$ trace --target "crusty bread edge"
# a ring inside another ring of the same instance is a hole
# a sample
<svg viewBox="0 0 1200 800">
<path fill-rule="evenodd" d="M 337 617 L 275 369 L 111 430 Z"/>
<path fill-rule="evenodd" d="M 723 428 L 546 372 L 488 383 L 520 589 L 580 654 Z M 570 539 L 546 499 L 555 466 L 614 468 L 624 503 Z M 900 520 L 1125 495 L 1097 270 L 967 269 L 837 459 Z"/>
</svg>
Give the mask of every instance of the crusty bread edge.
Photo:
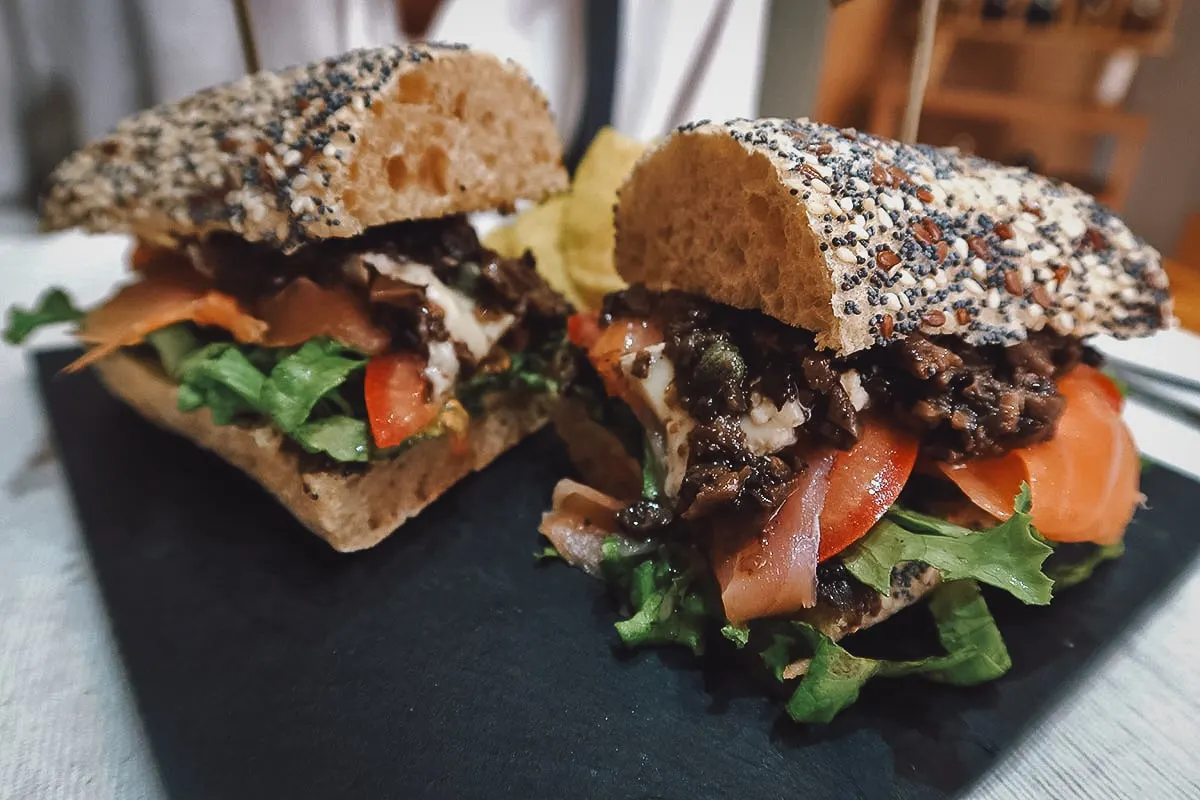
<svg viewBox="0 0 1200 800">
<path fill-rule="evenodd" d="M 55 169 L 43 200 L 41 222 L 45 231 L 78 227 L 94 233 L 126 232 L 163 246 L 224 231 L 291 251 L 312 240 L 352 237 L 371 227 L 399 221 L 503 208 L 521 199 L 538 201 L 569 186 L 560 141 L 546 97 L 517 63 L 459 45 L 418 44 L 355 50 L 338 57 L 275 72 L 257 73 L 142 112 L 121 121 L 111 133 L 69 156 Z"/>
<path fill-rule="evenodd" d="M 956 335 L 973 344 L 1011 344 L 1044 327 L 1075 338 L 1105 333 L 1120 338 L 1144 336 L 1175 324 L 1167 278 L 1158 252 L 1134 235 L 1125 223 L 1087 194 L 1061 182 L 945 149 L 912 146 L 804 120 L 760 119 L 686 125 L 645 154 L 620 190 L 616 214 L 615 264 L 623 279 L 657 290 L 676 289 L 773 316 L 787 324 L 815 332 L 818 344 L 845 356 L 914 332 Z"/>
<path fill-rule="evenodd" d="M 607 428 L 592 418 L 582 400 L 569 396 L 563 398 L 553 411 L 552 418 L 556 432 L 566 447 L 570 459 L 586 485 L 625 502 L 631 502 L 641 495 L 642 487 L 642 471 L 638 460 L 629 454 L 620 439 Z"/>
<path fill-rule="evenodd" d="M 114 394 L 154 424 L 185 437 L 236 466 L 274 495 L 299 521 L 339 551 L 350 552 L 374 546 L 473 471 L 480 470 L 547 422 L 553 399 L 547 395 L 511 403 L 497 402 L 481 419 L 473 419 L 463 453 L 452 452 L 448 436 L 419 443 L 394 460 L 369 464 L 361 471 L 302 472 L 299 455 L 286 447 L 284 435 L 267 426 L 214 425 L 207 409 L 189 413 L 177 410 L 177 389 L 159 370 L 134 356 L 118 352 L 95 365 L 102 382 Z"/>
</svg>

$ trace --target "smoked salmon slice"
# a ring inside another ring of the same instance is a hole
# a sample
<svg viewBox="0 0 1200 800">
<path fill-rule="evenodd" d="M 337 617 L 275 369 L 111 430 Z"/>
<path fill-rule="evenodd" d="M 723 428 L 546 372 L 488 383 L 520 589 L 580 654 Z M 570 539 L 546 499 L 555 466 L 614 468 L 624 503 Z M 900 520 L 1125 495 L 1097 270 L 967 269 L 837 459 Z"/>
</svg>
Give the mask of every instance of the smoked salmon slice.
<svg viewBox="0 0 1200 800">
<path fill-rule="evenodd" d="M 267 324 L 253 316 L 232 296 L 214 290 L 208 280 L 197 274 L 181 270 L 164 270 L 151 272 L 144 279 L 123 288 L 113 297 L 85 317 L 77 337 L 93 346 L 87 353 L 67 367 L 67 371 L 76 371 L 103 358 L 121 348 L 140 344 L 149 333 L 177 323 L 188 321 L 201 325 L 224 328 L 238 341 L 245 343 L 260 343 L 267 329 Z"/>
<path fill-rule="evenodd" d="M 1033 523 L 1041 534 L 1052 541 L 1112 544 L 1120 540 L 1142 498 L 1139 488 L 1140 462 L 1136 446 L 1120 415 L 1119 394 L 1108 378 L 1092 367 L 1080 366 L 1057 382 L 1067 404 L 1052 440 L 1011 452 L 999 458 L 978 460 L 956 465 L 939 464 L 941 471 L 962 490 L 973 503 L 999 519 L 1007 519 L 1012 513 L 1012 503 L 1022 481 L 1030 483 Z"/>
</svg>

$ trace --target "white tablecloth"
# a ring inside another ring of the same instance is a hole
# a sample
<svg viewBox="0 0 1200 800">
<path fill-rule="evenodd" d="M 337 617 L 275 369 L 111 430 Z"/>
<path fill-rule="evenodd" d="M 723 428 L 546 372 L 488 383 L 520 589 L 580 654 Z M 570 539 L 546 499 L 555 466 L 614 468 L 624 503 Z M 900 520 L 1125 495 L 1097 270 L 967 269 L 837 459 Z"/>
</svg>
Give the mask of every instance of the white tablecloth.
<svg viewBox="0 0 1200 800">
<path fill-rule="evenodd" d="M 130 696 L 71 507 L 64 477 L 48 448 L 47 422 L 38 402 L 26 352 L 0 346 L 0 430 L 5 438 L 0 451 L 0 798 L 156 798 L 164 795 Z M 1200 570 L 1195 565 L 1184 579 L 1073 695 L 1016 750 L 1002 760 L 973 795 L 981 798 L 1012 797 L 1200 798 L 1200 761 L 1193 746 L 1200 743 L 1200 682 L 1195 666 L 1200 657 Z M 99 300 L 121 276 L 126 242 L 116 237 L 90 238 L 73 234 L 44 238 L 12 232 L 0 236 L 0 310 L 15 302 L 29 303 L 48 285 L 64 285 L 82 304 Z M 1200 433 L 1134 403 L 1126 416 L 1143 452 L 1200 478 Z M 1112 353 L 1200 379 L 1200 338 L 1173 331 L 1145 342 L 1102 343 Z M 38 346 L 68 341 L 66 335 L 39 334 Z"/>
</svg>

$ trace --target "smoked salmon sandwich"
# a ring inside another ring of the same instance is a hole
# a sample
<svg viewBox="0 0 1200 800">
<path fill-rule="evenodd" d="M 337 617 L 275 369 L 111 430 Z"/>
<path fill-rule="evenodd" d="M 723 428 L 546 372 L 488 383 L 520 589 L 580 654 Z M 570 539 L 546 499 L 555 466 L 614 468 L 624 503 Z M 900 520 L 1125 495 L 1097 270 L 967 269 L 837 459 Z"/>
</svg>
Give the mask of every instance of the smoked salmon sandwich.
<svg viewBox="0 0 1200 800">
<path fill-rule="evenodd" d="M 1011 661 L 980 586 L 1040 606 L 1121 550 L 1124 533 L 1141 501 L 1139 454 L 1121 417 L 1122 397 L 1089 336 L 1142 337 L 1174 323 L 1161 257 L 1096 200 L 1069 185 L 949 150 L 909 145 L 809 122 L 768 119 L 685 125 L 642 158 L 619 193 L 614 263 L 630 288 L 608 295 L 599 314 L 572 316 L 568 328 L 582 367 L 556 421 L 584 480 L 562 480 L 540 527 L 562 559 L 608 581 L 625 613 L 616 630 L 626 645 L 679 644 L 693 649 L 735 648 L 786 689 L 788 713 L 799 722 L 827 721 L 856 699 L 870 678 L 920 675 L 950 684 L 973 685 L 1003 675 Z M 924 657 L 891 660 L 857 655 L 853 635 L 916 603 L 928 609 L 938 636 Z"/>
<path fill-rule="evenodd" d="M 133 116 L 58 167 L 43 201 L 43 227 L 135 236 L 131 281 L 94 310 L 77 312 L 63 292 L 49 292 L 33 311 L 13 310 L 6 337 L 16 343 L 41 323 L 77 321 L 79 339 L 89 348 L 73 368 L 94 365 L 110 390 L 150 420 L 212 450 L 257 480 L 307 526 L 344 552 L 374 545 L 472 471 L 481 468 L 546 422 L 569 362 L 565 334 L 569 306 L 541 280 L 530 257 L 505 259 L 482 246 L 465 214 L 536 201 L 568 187 L 561 146 L 546 99 L 518 66 L 462 46 L 423 45 L 358 51 L 310 65 L 254 75 Z"/>
</svg>

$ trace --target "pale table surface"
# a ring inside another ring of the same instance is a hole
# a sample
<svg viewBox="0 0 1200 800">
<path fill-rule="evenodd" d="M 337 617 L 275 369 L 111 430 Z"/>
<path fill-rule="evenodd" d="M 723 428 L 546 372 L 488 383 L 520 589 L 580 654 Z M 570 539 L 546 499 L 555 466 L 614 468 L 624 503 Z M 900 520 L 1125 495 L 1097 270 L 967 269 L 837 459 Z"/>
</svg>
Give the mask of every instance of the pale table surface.
<svg viewBox="0 0 1200 800">
<path fill-rule="evenodd" d="M 65 478 L 48 447 L 47 421 L 40 407 L 26 352 L 0 346 L 0 513 L 0 798 L 158 798 L 164 796 L 123 672 L 70 503 Z M 1165 600 L 1021 746 L 1006 756 L 971 796 L 982 798 L 1200 798 L 1200 681 L 1196 668 L 1200 652 L 1200 566 L 1196 564 Z M 31 301 L 48 285 L 66 286 L 82 304 L 99 300 L 121 277 L 127 241 L 111 237 L 89 238 L 73 234 L 44 238 L 16 231 L 22 225 L 0 217 L 0 279 L 0 308 Z M 1133 403 L 1126 416 L 1141 449 L 1154 458 L 1200 478 L 1200 433 Z M 1108 351 L 1200 380 L 1200 338 L 1173 331 L 1149 341 L 1101 344 Z M 68 341 L 65 335 L 41 334 L 35 344 L 46 347 Z"/>
</svg>

